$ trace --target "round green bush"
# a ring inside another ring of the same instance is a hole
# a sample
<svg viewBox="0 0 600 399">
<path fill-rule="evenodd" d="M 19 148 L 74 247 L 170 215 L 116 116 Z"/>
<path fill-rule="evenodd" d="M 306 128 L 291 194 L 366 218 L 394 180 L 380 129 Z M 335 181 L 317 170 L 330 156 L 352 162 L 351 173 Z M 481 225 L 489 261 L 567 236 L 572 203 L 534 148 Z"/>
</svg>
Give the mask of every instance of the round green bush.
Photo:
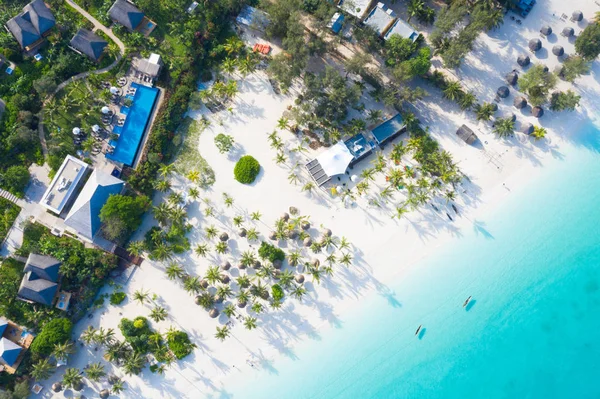
<svg viewBox="0 0 600 399">
<path fill-rule="evenodd" d="M 258 161 L 252 156 L 247 155 L 240 158 L 236 164 L 234 170 L 234 175 L 236 180 L 241 183 L 246 184 L 250 184 L 253 182 L 260 171 L 260 165 Z"/>
<path fill-rule="evenodd" d="M 118 305 L 123 302 L 123 300 L 126 298 L 126 294 L 123 292 L 113 292 L 110 297 L 110 303 L 113 305 Z"/>
<path fill-rule="evenodd" d="M 63 318 L 58 318 L 52 320 L 43 326 L 40 333 L 38 335 L 33 341 L 30 347 L 31 352 L 46 355 L 50 355 L 56 344 L 61 344 L 70 339 L 71 331 L 73 326 L 70 320 Z"/>
</svg>

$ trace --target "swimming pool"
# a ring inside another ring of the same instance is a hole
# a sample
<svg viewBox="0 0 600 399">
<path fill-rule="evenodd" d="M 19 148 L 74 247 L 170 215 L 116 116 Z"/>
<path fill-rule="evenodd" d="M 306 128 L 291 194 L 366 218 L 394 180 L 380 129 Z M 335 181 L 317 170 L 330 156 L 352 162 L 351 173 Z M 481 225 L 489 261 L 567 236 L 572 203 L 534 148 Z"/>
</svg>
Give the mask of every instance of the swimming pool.
<svg viewBox="0 0 600 399">
<path fill-rule="evenodd" d="M 386 141 L 394 137 L 398 134 L 404 129 L 405 125 L 402 118 L 401 114 L 396 114 L 395 116 L 382 123 L 376 127 L 371 131 L 378 144 L 382 144 Z"/>
<path fill-rule="evenodd" d="M 133 105 L 129 107 L 124 125 L 119 129 L 115 126 L 114 132 L 118 130 L 120 134 L 119 138 L 116 142 L 115 151 L 111 154 L 106 154 L 107 158 L 128 166 L 132 166 L 139 148 L 155 102 L 159 91 L 157 88 L 152 88 L 133 83 L 130 85 L 137 89 L 133 100 Z"/>
</svg>

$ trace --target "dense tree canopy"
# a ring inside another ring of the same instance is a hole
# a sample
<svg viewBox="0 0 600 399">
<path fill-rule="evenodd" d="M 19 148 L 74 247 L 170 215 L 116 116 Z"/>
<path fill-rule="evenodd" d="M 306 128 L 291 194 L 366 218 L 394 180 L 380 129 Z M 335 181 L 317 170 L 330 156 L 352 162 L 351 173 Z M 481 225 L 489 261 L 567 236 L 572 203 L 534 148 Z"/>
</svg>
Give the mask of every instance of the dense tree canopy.
<svg viewBox="0 0 600 399">
<path fill-rule="evenodd" d="M 575 48 L 577 53 L 581 56 L 587 60 L 592 60 L 598 57 L 600 53 L 600 23 L 590 23 L 577 38 L 575 42 Z"/>
</svg>

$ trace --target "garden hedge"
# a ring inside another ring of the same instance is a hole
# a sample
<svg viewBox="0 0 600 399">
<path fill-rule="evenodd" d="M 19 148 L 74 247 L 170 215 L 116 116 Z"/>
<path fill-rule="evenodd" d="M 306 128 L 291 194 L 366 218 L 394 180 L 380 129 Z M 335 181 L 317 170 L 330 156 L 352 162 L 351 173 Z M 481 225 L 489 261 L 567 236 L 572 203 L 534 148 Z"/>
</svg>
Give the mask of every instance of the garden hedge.
<svg viewBox="0 0 600 399">
<path fill-rule="evenodd" d="M 234 176 L 237 181 L 244 184 L 249 184 L 253 183 L 260 171 L 260 164 L 253 156 L 247 155 L 240 158 L 236 164 L 234 170 Z"/>
</svg>

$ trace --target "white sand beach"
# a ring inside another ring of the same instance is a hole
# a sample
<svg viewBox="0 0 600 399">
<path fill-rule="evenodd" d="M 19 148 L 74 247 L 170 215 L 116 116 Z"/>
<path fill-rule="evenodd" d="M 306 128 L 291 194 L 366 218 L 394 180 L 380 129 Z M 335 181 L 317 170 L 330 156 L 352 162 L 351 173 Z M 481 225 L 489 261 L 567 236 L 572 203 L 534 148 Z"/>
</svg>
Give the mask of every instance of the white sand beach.
<svg viewBox="0 0 600 399">
<path fill-rule="evenodd" d="M 224 343 L 215 338 L 215 327 L 224 325 L 228 321 L 224 314 L 213 320 L 177 282 L 166 279 L 163 263 L 146 260 L 122 289 L 129 298 L 119 306 L 106 305 L 76 325 L 76 338 L 89 326 L 117 329 L 122 317 L 148 316 L 152 305 L 141 305 L 131 300 L 132 293 L 142 288 L 156 295 L 156 302 L 168 310 L 169 318 L 151 326 L 164 332 L 171 326 L 186 331 L 198 347 L 191 355 L 167 369 L 164 375 L 153 374 L 146 368 L 141 376 L 128 376 L 102 358 L 103 349 L 81 347 L 69 360 L 70 365 L 81 368 L 92 362 L 100 361 L 113 373 L 124 378 L 127 389 L 120 397 L 133 398 L 177 398 L 228 397 L 228 389 L 242 373 L 255 373 L 276 368 L 280 358 L 303 359 L 294 347 L 300 341 L 317 339 L 324 328 L 339 327 L 356 302 L 369 295 L 381 295 L 392 303 L 403 298 L 388 286 L 438 247 L 472 228 L 486 235 L 485 225 L 477 221 L 480 215 L 491 211 L 508 196 L 516 195 L 544 166 L 548 160 L 562 157 L 561 146 L 569 144 L 572 132 L 581 124 L 600 115 L 600 69 L 596 60 L 590 75 L 581 77 L 574 85 L 560 80 L 559 89 L 571 88 L 582 96 L 581 106 L 574 112 L 547 112 L 539 120 L 530 115 L 530 107 L 521 112 L 512 106 L 516 93 L 513 88 L 509 97 L 500 101 L 497 116 L 511 112 L 517 115 L 516 131 L 525 122 L 542 125 L 549 131 L 547 138 L 537 141 L 520 133 L 509 139 L 496 139 L 489 123 L 476 122 L 474 112 L 461 112 L 457 105 L 445 100 L 429 85 L 425 87 L 431 95 L 416 104 L 413 111 L 444 149 L 450 152 L 470 182 L 465 182 L 455 203 L 461 213 L 457 215 L 442 199 L 436 202 L 440 212 L 425 206 L 400 220 L 392 218 L 393 208 L 370 206 L 367 198 L 358 197 L 355 204 L 347 206 L 326 191 L 302 192 L 300 187 L 311 178 L 300 166 L 300 181 L 296 186 L 288 182 L 289 165 L 277 165 L 266 138 L 295 96 L 274 94 L 264 72 L 257 72 L 238 82 L 240 92 L 234 101 L 233 112 L 225 110 L 216 115 L 205 109 L 190 114 L 194 118 L 207 117 L 212 123 L 200 136 L 199 151 L 215 171 L 216 183 L 200 196 L 210 199 L 218 214 L 213 218 L 204 217 L 203 209 L 207 206 L 199 201 L 188 206 L 189 221 L 195 227 L 189 235 L 193 249 L 198 242 L 203 228 L 211 224 L 230 235 L 230 253 L 216 258 L 200 258 L 191 251 L 174 259 L 192 275 L 203 275 L 209 266 L 229 259 L 235 267 L 235 259 L 250 246 L 246 240 L 238 237 L 231 222 L 232 216 L 244 216 L 246 226 L 257 228 L 265 240 L 276 219 L 292 205 L 303 215 L 310 215 L 313 237 L 317 237 L 321 226 L 331 229 L 335 237 L 346 237 L 352 245 L 353 266 L 336 266 L 333 277 L 324 276 L 320 285 L 312 282 L 309 276 L 305 285 L 309 293 L 302 301 L 287 297 L 281 310 L 270 309 L 258 316 L 258 328 L 249 332 L 234 318 L 231 336 Z M 519 26 L 507 16 L 500 29 L 481 35 L 456 77 L 482 101 L 493 102 L 497 88 L 505 83 L 504 76 L 513 69 L 522 70 L 515 62 L 519 54 L 529 54 L 533 63 L 543 63 L 552 70 L 560 61 L 551 52 L 552 45 L 561 44 L 568 55 L 574 53 L 573 41 L 559 35 L 565 26 L 572 26 L 577 34 L 600 7 L 592 0 L 574 0 L 567 3 L 557 0 L 539 0 L 530 15 Z M 233 167 L 239 157 L 246 154 L 254 156 L 262 166 L 260 175 L 252 185 L 242 185 L 233 179 Z M 217 133 L 232 135 L 236 143 L 233 151 L 226 155 L 218 153 L 213 140 Z M 481 139 L 481 146 L 468 146 L 454 132 L 464 123 L 471 127 Z M 540 38 L 539 29 L 547 23 L 557 33 L 542 39 L 543 49 L 534 55 L 526 47 L 531 38 Z M 583 11 L 584 21 L 576 23 L 559 19 L 562 14 L 570 15 L 576 9 Z M 297 138 L 286 131 L 279 133 L 289 150 L 297 145 Z M 185 191 L 190 183 L 182 177 L 173 178 L 173 191 Z M 154 221 L 149 214 L 135 239 L 140 239 Z M 72 391 L 56 394 L 45 388 L 42 397 L 71 397 Z M 235 200 L 233 208 L 224 207 L 222 195 L 225 191 Z M 48 388 L 62 377 L 64 367 L 43 384 Z M 374 155 L 355 166 L 352 173 L 358 175 Z M 249 215 L 256 210 L 262 213 L 261 223 L 251 221 Z M 312 159 L 320 150 L 299 156 L 296 161 Z M 89 397 L 94 397 L 89 387 L 82 392 Z M 307 260 L 316 256 L 303 249 Z M 103 292 L 113 292 L 113 287 L 104 287 Z M 286 250 L 296 246 L 288 241 Z M 453 222 L 448 219 L 446 212 L 453 216 Z M 250 309 L 240 309 L 245 316 Z M 102 388 L 88 381 L 96 390 Z"/>
</svg>

